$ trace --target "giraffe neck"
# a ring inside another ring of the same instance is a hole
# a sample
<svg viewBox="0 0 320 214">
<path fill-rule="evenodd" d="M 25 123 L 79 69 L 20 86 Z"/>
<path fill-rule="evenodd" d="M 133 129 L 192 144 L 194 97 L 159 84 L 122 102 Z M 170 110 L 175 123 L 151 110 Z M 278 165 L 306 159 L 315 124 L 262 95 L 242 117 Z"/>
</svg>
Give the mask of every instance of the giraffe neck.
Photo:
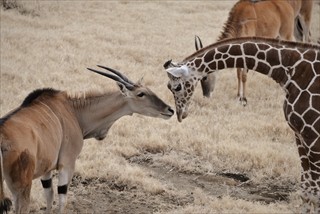
<svg viewBox="0 0 320 214">
<path fill-rule="evenodd" d="M 245 39 L 235 39 L 230 43 L 220 42 L 205 48 L 188 57 L 183 61 L 187 66 L 200 73 L 200 76 L 204 76 L 208 73 L 227 68 L 243 68 L 253 70 L 268 76 L 272 78 L 282 86 L 286 88 L 293 78 L 299 80 L 299 76 L 308 75 L 314 76 L 318 71 L 313 65 L 314 62 L 320 60 L 320 47 L 290 42 L 282 42 L 278 40 L 270 39 L 264 39 L 252 41 Z"/>
</svg>

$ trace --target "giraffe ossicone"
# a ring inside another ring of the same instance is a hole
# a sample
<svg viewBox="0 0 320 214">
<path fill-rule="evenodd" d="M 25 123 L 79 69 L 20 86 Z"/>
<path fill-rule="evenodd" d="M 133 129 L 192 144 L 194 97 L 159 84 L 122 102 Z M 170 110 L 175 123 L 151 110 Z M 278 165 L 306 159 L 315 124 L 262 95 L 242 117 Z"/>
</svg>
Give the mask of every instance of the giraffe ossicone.
<svg viewBox="0 0 320 214">
<path fill-rule="evenodd" d="M 265 75 L 275 80 L 284 90 L 286 94 L 283 108 L 286 121 L 295 134 L 298 151 L 300 157 L 302 169 L 301 176 L 301 181 L 303 205 L 302 213 L 320 213 L 320 46 L 279 40 L 253 37 L 227 39 L 208 46 L 194 53 L 178 63 L 165 63 L 165 68 L 169 78 L 168 87 L 174 95 L 178 122 L 180 122 L 187 117 L 190 100 L 197 85 L 197 82 L 213 72 L 227 68 L 244 68 L 253 70 Z"/>
</svg>

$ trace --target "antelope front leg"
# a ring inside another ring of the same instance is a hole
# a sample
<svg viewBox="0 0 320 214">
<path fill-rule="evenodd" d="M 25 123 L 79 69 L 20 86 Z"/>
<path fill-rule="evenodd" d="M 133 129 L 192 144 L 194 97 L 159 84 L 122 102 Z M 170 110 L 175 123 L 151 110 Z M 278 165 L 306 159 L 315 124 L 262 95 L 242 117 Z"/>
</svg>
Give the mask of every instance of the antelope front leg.
<svg viewBox="0 0 320 214">
<path fill-rule="evenodd" d="M 67 196 L 68 186 L 72 178 L 74 170 L 74 166 L 70 166 L 72 167 L 63 167 L 59 172 L 58 190 L 59 202 L 59 212 L 60 214 L 64 213 L 65 208 L 67 201 Z"/>
<path fill-rule="evenodd" d="M 52 206 L 54 197 L 54 194 L 52 184 L 52 175 L 50 171 L 49 173 L 45 174 L 41 179 L 42 187 L 44 188 L 44 192 L 46 200 L 47 205 L 46 209 L 46 213 L 48 214 L 51 213 Z"/>
<path fill-rule="evenodd" d="M 238 99 L 243 106 L 246 106 L 247 102 L 247 99 L 245 95 L 246 87 L 247 74 L 247 70 L 239 68 L 237 68 L 238 87 L 238 91 L 237 95 Z"/>
<path fill-rule="evenodd" d="M 237 93 L 237 97 L 240 101 L 240 94 L 241 96 L 240 92 L 241 94 L 242 83 L 242 79 L 241 81 L 242 76 L 241 73 L 241 69 L 239 68 L 237 68 L 237 78 L 238 82 Z"/>
<path fill-rule="evenodd" d="M 242 80 L 241 78 L 242 82 L 242 99 L 240 100 L 242 105 L 245 106 L 247 105 L 246 91 L 246 87 L 247 77 L 248 69 L 243 69 L 241 70 Z"/>
<path fill-rule="evenodd" d="M 14 203 L 15 207 L 15 213 L 18 214 L 24 214 L 29 213 L 29 211 L 30 195 L 32 182 L 30 181 L 28 181 L 28 183 L 18 187 L 17 189 L 16 186 L 14 187 L 15 188 L 9 187 L 10 190 L 12 190 Z"/>
<path fill-rule="evenodd" d="M 8 152 L 7 156 L 11 156 L 14 161 L 11 165 L 11 170 L 10 175 L 6 177 L 6 181 L 7 185 L 11 192 L 13 196 L 15 208 L 15 213 L 19 214 L 29 213 L 30 193 L 31 192 L 32 180 L 34 173 L 34 168 L 35 164 L 34 162 L 34 158 L 27 149 L 18 154 L 17 156 L 17 152 Z"/>
</svg>

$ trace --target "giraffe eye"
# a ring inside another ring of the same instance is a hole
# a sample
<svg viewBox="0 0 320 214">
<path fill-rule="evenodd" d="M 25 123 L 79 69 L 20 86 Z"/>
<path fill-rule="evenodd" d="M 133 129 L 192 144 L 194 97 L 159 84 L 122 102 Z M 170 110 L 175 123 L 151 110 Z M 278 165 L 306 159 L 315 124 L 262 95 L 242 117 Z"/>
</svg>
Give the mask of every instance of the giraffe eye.
<svg viewBox="0 0 320 214">
<path fill-rule="evenodd" d="M 181 90 L 182 88 L 180 83 L 174 90 L 177 92 Z"/>
</svg>

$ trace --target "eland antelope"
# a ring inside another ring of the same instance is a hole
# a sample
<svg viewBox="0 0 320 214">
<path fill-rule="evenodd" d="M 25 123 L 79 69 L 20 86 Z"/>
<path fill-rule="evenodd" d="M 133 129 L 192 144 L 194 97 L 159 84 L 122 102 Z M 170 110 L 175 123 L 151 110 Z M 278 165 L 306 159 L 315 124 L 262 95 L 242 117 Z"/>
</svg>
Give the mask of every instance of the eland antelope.
<svg viewBox="0 0 320 214">
<path fill-rule="evenodd" d="M 12 194 L 16 213 L 28 213 L 32 180 L 40 177 L 45 193 L 48 214 L 51 210 L 53 202 L 52 171 L 57 169 L 59 174 L 58 180 L 59 212 L 63 212 L 65 207 L 67 190 L 75 169 L 75 162 L 83 146 L 83 139 L 93 138 L 100 140 L 104 139 L 108 131 L 115 121 L 123 116 L 135 113 L 148 116 L 169 119 L 175 112 L 153 92 L 139 82 L 135 84 L 118 71 L 102 66 L 98 66 L 111 72 L 104 72 L 88 68 L 92 71 L 112 79 L 116 81 L 121 91 L 101 93 L 93 92 L 86 94 L 71 95 L 66 92 L 52 89 L 43 89 L 35 90 L 27 96 L 20 106 L 0 119 L 1 173 L 0 196 L 0 213 L 8 212 L 12 203 L 10 199 L 4 196 L 3 183 L 4 179 Z"/>
<path fill-rule="evenodd" d="M 272 38 L 279 38 L 283 40 L 296 41 L 310 41 L 310 29 L 313 0 L 285 0 L 287 1 L 271 0 L 266 1 L 262 0 L 239 0 L 232 8 L 229 13 L 228 18 L 223 27 L 223 30 L 217 40 L 218 41 L 233 38 L 254 36 Z M 248 69 L 237 68 L 237 97 L 243 106 L 247 106 L 247 77 Z M 215 74 L 213 73 L 208 75 L 201 82 L 202 91 L 205 97 L 210 97 L 215 87 Z"/>
</svg>

